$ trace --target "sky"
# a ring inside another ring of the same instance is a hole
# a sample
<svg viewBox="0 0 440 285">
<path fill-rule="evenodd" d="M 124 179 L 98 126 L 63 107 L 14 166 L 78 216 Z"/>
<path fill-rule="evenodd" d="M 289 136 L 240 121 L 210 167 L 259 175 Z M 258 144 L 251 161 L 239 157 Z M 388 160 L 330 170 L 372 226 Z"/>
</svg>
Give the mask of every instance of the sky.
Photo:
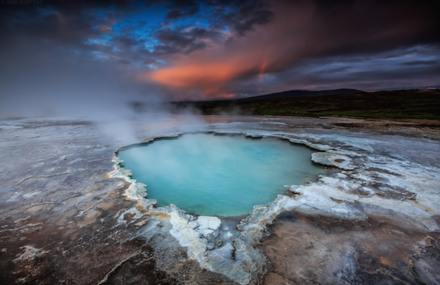
<svg viewBox="0 0 440 285">
<path fill-rule="evenodd" d="M 9 112 L 16 107 L 29 112 L 37 107 L 42 112 L 49 112 L 61 105 L 68 111 L 92 112 L 94 106 L 105 108 L 106 104 L 117 104 L 130 101 L 209 100 L 246 97 L 294 89 L 317 90 L 352 88 L 369 91 L 440 86 L 440 1 L 434 0 L 210 0 L 203 1 L 191 0 L 114 1 L 84 0 L 61 1 L 45 0 L 14 1 L 6 0 L 0 2 L 0 112 Z"/>
</svg>

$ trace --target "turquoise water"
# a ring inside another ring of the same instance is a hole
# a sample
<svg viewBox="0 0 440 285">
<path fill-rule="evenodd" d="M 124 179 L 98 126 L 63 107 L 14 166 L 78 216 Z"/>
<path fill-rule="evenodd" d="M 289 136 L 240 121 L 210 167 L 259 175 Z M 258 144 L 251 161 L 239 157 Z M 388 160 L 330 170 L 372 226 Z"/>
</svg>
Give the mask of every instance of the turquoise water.
<svg viewBox="0 0 440 285">
<path fill-rule="evenodd" d="M 118 155 L 123 161 L 123 167 L 131 170 L 134 179 L 147 185 L 147 198 L 158 200 L 157 206 L 164 206 L 174 204 L 185 211 L 201 215 L 234 216 L 248 214 L 252 209 L 254 205 L 263 205 L 274 200 L 278 194 L 284 193 L 287 189 L 283 185 L 298 184 L 304 184 L 312 177 L 322 172 L 323 168 L 312 164 L 311 159 L 312 151 L 305 147 L 292 144 L 286 141 L 271 139 L 251 139 L 240 136 L 221 136 L 209 134 L 188 134 L 175 139 L 158 140 L 148 144 L 136 146 L 120 151 Z"/>
</svg>

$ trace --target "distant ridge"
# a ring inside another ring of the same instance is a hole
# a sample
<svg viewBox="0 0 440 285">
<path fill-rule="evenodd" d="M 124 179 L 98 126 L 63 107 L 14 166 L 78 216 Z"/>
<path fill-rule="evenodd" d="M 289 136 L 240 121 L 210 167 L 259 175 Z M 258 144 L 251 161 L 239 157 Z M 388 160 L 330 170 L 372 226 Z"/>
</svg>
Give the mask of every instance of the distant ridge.
<svg viewBox="0 0 440 285">
<path fill-rule="evenodd" d="M 353 89 L 336 89 L 334 90 L 308 91 L 309 90 L 294 90 L 286 91 L 264 95 L 237 99 L 234 100 L 237 101 L 260 100 L 269 99 L 284 99 L 288 98 L 307 97 L 313 97 L 331 95 L 341 95 L 361 93 L 365 93 L 364 91 Z"/>
</svg>

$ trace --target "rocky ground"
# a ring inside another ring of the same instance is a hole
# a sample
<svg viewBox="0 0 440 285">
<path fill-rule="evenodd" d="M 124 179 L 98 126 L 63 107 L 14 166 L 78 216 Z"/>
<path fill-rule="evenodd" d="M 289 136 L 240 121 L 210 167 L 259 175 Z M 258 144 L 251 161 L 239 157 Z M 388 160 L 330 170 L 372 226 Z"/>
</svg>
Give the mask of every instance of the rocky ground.
<svg viewBox="0 0 440 285">
<path fill-rule="evenodd" d="M 135 135 L 132 142 L 111 135 L 95 124 L 86 121 L 53 119 L 14 119 L 0 121 L 0 276 L 0 284 L 371 284 L 440 284 L 440 214 L 440 122 L 423 120 L 369 120 L 332 117 L 320 118 L 254 117 L 208 117 L 199 118 L 180 117 L 152 122 L 139 120 L 130 123 Z M 328 173 L 304 185 L 291 185 L 286 193 L 267 205 L 255 207 L 250 216 L 229 218 L 199 217 L 185 214 L 176 207 L 155 208 L 153 201 L 141 197 L 146 190 L 115 165 L 114 152 L 124 145 L 163 136 L 172 136 L 195 131 L 245 135 L 255 137 L 268 136 L 306 145 L 316 150 L 313 160 L 328 167 Z"/>
</svg>

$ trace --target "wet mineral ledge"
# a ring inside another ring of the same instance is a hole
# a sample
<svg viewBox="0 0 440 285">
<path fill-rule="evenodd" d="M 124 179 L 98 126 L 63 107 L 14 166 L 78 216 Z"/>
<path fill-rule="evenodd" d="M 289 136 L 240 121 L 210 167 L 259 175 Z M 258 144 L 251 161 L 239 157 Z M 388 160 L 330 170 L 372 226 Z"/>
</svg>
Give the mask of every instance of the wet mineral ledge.
<svg viewBox="0 0 440 285">
<path fill-rule="evenodd" d="M 142 198 L 146 188 L 124 177 L 128 175 L 115 164 L 114 151 L 125 145 L 102 134 L 98 128 L 88 122 L 34 119 L 0 121 L 0 156 L 2 163 L 0 175 L 0 284 L 258 284 L 436 284 L 440 284 L 439 226 L 440 184 L 440 133 L 438 127 L 425 130 L 411 123 L 381 122 L 336 118 L 316 119 L 260 117 L 238 117 L 207 125 L 184 125 L 152 132 L 142 124 L 134 125 L 139 140 L 197 131 L 276 137 L 307 145 L 317 150 L 312 158 L 315 162 L 339 169 L 303 186 L 289 185 L 291 195 L 279 195 L 276 200 L 264 206 L 256 206 L 249 216 L 231 218 L 197 217 L 186 214 L 174 206 L 154 208 L 154 201 Z"/>
</svg>

